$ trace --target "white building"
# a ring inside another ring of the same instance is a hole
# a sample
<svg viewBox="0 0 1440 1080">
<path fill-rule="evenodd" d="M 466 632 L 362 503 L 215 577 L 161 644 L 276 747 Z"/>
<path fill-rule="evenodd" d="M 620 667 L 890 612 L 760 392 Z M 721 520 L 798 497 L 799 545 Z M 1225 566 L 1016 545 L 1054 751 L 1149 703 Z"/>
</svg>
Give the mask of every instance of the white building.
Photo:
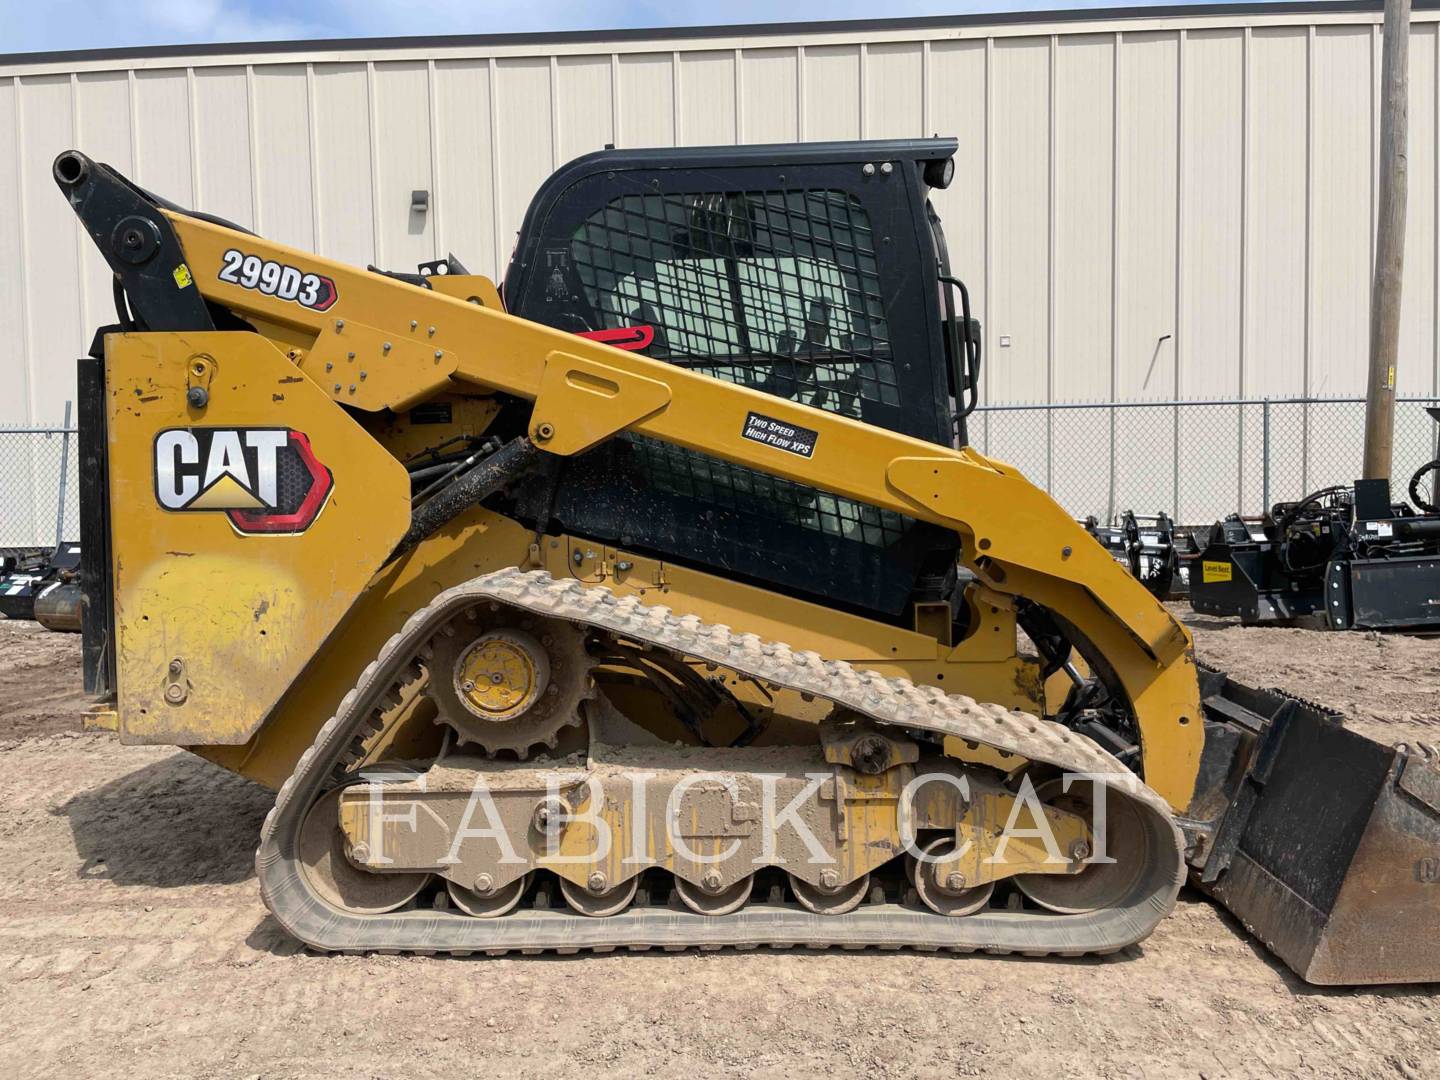
<svg viewBox="0 0 1440 1080">
<path fill-rule="evenodd" d="M 73 389 L 73 360 L 113 310 L 106 270 L 49 177 L 54 154 L 75 146 L 173 200 L 227 217 L 272 238 L 349 261 L 403 269 L 452 251 L 476 271 L 501 274 L 529 196 L 558 163 L 608 143 L 631 146 L 956 134 L 961 141 L 955 184 L 939 198 L 956 270 L 970 284 L 988 339 L 984 397 L 988 403 L 1346 395 L 1362 393 L 1376 185 L 1380 52 L 1378 4 L 1234 5 L 780 26 L 219 46 L 0 56 L 0 424 L 56 424 Z M 1408 229 L 1400 387 L 1411 394 L 1437 391 L 1437 68 L 1440 10 L 1416 10 L 1412 22 Z M 411 191 L 430 191 L 429 212 L 412 213 Z"/>
</svg>

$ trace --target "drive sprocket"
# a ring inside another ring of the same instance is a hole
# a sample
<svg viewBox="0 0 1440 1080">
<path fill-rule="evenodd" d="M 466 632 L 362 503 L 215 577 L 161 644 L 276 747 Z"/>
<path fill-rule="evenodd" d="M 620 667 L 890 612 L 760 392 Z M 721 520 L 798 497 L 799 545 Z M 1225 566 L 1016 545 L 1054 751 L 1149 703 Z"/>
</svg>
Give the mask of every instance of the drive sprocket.
<svg viewBox="0 0 1440 1080">
<path fill-rule="evenodd" d="M 555 747 L 560 730 L 582 722 L 580 703 L 596 694 L 591 672 L 594 665 L 586 650 L 584 632 L 572 623 L 522 613 L 495 605 L 477 605 L 448 621 L 431 637 L 421 657 L 429 675 L 425 692 L 437 707 L 437 722 L 452 727 L 461 743 L 477 744 L 490 756 L 509 751 L 524 761 L 535 746 Z"/>
</svg>

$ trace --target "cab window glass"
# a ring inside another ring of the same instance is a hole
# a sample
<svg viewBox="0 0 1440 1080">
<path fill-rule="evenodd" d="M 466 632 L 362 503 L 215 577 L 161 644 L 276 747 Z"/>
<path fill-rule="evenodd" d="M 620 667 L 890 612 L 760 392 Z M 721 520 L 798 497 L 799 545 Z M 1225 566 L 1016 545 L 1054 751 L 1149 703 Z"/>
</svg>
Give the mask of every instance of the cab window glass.
<svg viewBox="0 0 1440 1080">
<path fill-rule="evenodd" d="M 759 390 L 858 418 L 866 401 L 896 407 L 899 399 L 869 219 L 859 201 L 841 192 L 816 190 L 633 195 L 616 198 L 584 222 L 572 237 L 570 256 L 597 329 L 645 326 L 656 335 L 647 354 Z"/>
</svg>

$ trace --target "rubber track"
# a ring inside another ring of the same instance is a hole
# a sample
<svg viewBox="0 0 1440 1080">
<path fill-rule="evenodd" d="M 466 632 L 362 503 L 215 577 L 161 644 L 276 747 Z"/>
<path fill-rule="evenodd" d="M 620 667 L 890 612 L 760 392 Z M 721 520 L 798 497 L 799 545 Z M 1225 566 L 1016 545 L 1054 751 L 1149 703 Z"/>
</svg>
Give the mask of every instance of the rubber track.
<svg viewBox="0 0 1440 1080">
<path fill-rule="evenodd" d="M 507 568 L 448 589 L 411 617 L 367 668 L 282 787 L 263 825 L 256 863 L 263 901 L 286 931 L 316 949 L 341 952 L 521 953 L 736 947 L 901 948 L 1068 956 L 1112 952 L 1145 938 L 1172 908 L 1184 875 L 1181 836 L 1164 801 L 1092 741 L 1059 725 L 1019 712 L 867 671 L 715 625 L 573 581 L 557 582 L 547 574 Z M 961 737 L 1073 772 L 1110 774 L 1142 811 L 1154 857 L 1150 873 L 1122 905 L 1085 915 L 989 910 L 957 919 L 894 904 L 865 904 L 843 916 L 814 915 L 797 906 L 754 903 L 729 916 L 711 917 L 665 907 L 638 907 L 608 918 L 588 918 L 563 910 L 524 910 L 496 919 L 479 919 L 450 911 L 412 910 L 380 915 L 356 915 L 335 909 L 309 891 L 296 856 L 296 839 L 305 811 L 328 784 L 335 766 L 354 753 L 381 698 L 434 630 L 464 609 L 484 600 L 498 602 L 546 617 L 563 618 L 748 674 L 760 681 L 836 702 L 883 723 Z"/>
</svg>

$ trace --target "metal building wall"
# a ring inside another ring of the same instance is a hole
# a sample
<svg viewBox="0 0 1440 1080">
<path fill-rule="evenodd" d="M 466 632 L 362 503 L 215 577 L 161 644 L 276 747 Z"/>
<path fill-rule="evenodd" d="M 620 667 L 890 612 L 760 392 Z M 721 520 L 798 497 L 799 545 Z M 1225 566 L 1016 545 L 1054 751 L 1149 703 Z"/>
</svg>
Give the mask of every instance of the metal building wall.
<svg viewBox="0 0 1440 1080">
<path fill-rule="evenodd" d="M 1213 13 L 1007 24 L 792 30 L 646 39 L 438 43 L 120 59 L 0 60 L 0 424 L 56 422 L 73 387 L 72 361 L 112 308 L 106 272 L 48 177 L 53 155 L 76 145 L 168 197 L 230 218 L 273 238 L 350 261 L 404 268 L 451 250 L 484 273 L 502 269 L 531 192 L 558 163 L 604 144 L 724 143 L 956 133 L 962 140 L 955 185 L 939 199 L 958 272 L 971 283 L 990 344 L 984 396 L 991 402 L 1356 393 L 1362 389 L 1378 137 L 1379 14 L 1330 8 L 1277 14 L 1225 8 Z M 1437 11 L 1416 11 L 1413 24 L 1409 218 L 1401 390 L 1437 390 L 1436 133 Z M 430 213 L 411 213 L 410 192 L 431 190 Z"/>
</svg>

